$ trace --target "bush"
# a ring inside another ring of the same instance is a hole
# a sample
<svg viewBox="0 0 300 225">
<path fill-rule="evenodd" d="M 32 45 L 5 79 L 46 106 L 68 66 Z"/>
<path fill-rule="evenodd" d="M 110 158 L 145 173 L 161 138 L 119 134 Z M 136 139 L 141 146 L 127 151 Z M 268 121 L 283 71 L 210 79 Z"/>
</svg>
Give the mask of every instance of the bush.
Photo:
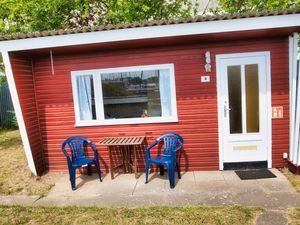
<svg viewBox="0 0 300 225">
<path fill-rule="evenodd" d="M 2 122 L 2 128 L 10 129 L 14 129 L 18 128 L 18 125 L 15 113 L 14 111 L 9 111 L 11 110 L 7 111 L 8 114 L 9 112 L 10 116 L 8 116 L 6 120 Z"/>
<path fill-rule="evenodd" d="M 1 76 L 0 74 L 0 85 L 1 85 L 6 82 L 6 77 L 5 76 Z M 0 73 L 1 75 L 1 71 L 0 69 Z"/>
</svg>

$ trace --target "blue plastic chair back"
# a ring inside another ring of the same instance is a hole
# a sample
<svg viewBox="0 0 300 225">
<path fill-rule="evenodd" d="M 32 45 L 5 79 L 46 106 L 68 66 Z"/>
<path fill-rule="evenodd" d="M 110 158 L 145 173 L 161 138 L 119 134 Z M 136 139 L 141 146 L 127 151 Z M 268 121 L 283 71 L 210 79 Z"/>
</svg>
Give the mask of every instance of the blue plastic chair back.
<svg viewBox="0 0 300 225">
<path fill-rule="evenodd" d="M 65 156 L 68 158 L 72 161 L 77 158 L 85 158 L 85 144 L 87 144 L 91 147 L 94 152 L 95 156 L 97 155 L 97 151 L 96 148 L 91 141 L 87 138 L 80 136 L 74 136 L 65 140 L 63 144 L 62 145 L 62 150 Z M 65 148 L 67 144 L 68 145 L 71 155 L 71 159 Z"/>
<path fill-rule="evenodd" d="M 175 133 L 171 132 L 173 133 L 169 133 L 162 135 L 155 140 L 159 143 L 162 139 L 163 140 L 164 146 L 164 150 L 163 155 L 166 156 L 175 156 L 177 151 L 182 147 L 183 143 L 183 138 L 179 135 Z"/>
</svg>

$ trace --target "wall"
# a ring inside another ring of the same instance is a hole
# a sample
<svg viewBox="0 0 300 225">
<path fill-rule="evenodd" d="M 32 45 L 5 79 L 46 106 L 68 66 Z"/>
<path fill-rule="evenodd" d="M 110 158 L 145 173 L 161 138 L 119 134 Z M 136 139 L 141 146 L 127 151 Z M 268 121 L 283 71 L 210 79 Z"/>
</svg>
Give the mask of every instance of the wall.
<svg viewBox="0 0 300 225">
<path fill-rule="evenodd" d="M 29 143 L 31 148 L 34 162 L 36 166 L 37 174 L 40 175 L 44 172 L 45 167 L 42 142 L 40 132 L 39 122 L 38 118 L 36 101 L 35 90 L 34 78 L 32 68 L 32 64 L 31 60 L 26 57 L 19 54 L 10 54 L 10 58 L 15 81 L 18 95 L 20 102 L 21 107 L 26 129 L 29 139 Z"/>
<path fill-rule="evenodd" d="M 116 51 L 96 52 L 84 54 L 56 55 L 54 50 L 54 66 L 55 74 L 51 75 L 51 65 L 49 56 L 34 58 L 34 79 L 39 118 L 46 166 L 50 171 L 56 171 L 67 170 L 66 161 L 61 151 L 61 143 L 68 137 L 72 135 L 81 135 L 89 137 L 95 143 L 107 136 L 124 135 L 148 135 L 148 142 L 166 131 L 174 131 L 180 133 L 185 139 L 184 151 L 182 155 L 181 164 L 182 169 L 197 170 L 218 170 L 219 166 L 218 145 L 218 130 L 216 84 L 216 76 L 215 55 L 220 54 L 250 52 L 255 51 L 271 51 L 272 81 L 272 106 L 284 106 L 284 119 L 273 120 L 272 127 L 273 168 L 283 166 L 282 153 L 288 151 L 289 131 L 289 120 L 288 45 L 287 38 L 275 38 L 267 39 L 227 42 L 209 43 L 164 47 L 122 50 Z M 80 70 L 157 64 L 174 63 L 175 67 L 177 103 L 179 123 L 171 123 L 135 125 L 116 125 L 108 126 L 74 127 L 75 122 L 70 72 L 74 70 Z M 210 50 L 212 57 L 211 83 L 200 83 L 200 76 L 204 74 L 204 54 L 206 50 Z M 107 169 L 109 162 L 106 148 L 98 146 L 101 159 L 102 169 Z M 143 156 L 141 154 L 139 160 L 140 167 L 143 168 Z"/>
</svg>

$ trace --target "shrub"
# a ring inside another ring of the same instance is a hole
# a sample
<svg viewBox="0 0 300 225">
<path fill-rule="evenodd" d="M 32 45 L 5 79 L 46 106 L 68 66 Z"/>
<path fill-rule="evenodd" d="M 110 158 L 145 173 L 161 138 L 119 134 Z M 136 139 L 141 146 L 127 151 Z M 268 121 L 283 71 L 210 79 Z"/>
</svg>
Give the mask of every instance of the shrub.
<svg viewBox="0 0 300 225">
<path fill-rule="evenodd" d="M 5 121 L 4 120 L 2 124 L 3 128 L 10 129 L 14 129 L 18 128 L 18 125 L 15 113 L 14 111 L 9 110 L 6 112 L 10 114 L 10 117 L 9 115 Z"/>
</svg>

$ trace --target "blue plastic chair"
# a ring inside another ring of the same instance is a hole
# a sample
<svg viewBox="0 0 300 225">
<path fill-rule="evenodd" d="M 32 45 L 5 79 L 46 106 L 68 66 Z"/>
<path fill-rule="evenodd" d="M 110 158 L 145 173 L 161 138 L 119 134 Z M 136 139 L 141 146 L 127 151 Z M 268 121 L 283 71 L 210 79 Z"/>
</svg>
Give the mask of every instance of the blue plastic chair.
<svg viewBox="0 0 300 225">
<path fill-rule="evenodd" d="M 102 181 L 100 167 L 97 150 L 94 144 L 87 138 L 79 136 L 74 136 L 65 140 L 63 144 L 62 145 L 62 151 L 66 157 L 67 159 L 69 174 L 71 185 L 72 190 L 76 190 L 76 185 L 75 181 L 76 177 L 76 169 L 81 167 L 84 166 L 88 166 L 88 175 L 91 175 L 91 165 L 94 164 L 98 173 L 99 178 L 102 183 Z M 85 144 L 89 145 L 92 149 L 94 153 L 94 158 L 90 158 L 85 156 Z M 68 145 L 71 154 L 69 155 L 66 149 L 66 145 Z"/>
<path fill-rule="evenodd" d="M 155 140 L 153 144 L 152 144 L 146 148 L 146 183 L 148 183 L 148 176 L 150 165 L 153 164 L 158 165 L 160 168 L 160 173 L 162 176 L 164 171 L 164 167 L 165 165 L 167 169 L 170 186 L 170 188 L 174 188 L 175 186 L 175 165 L 177 170 L 179 179 L 181 178 L 179 167 L 179 163 L 178 163 L 176 155 L 177 151 L 181 149 L 183 145 L 184 142 L 182 137 L 181 136 L 177 134 L 172 132 L 173 133 L 167 133 L 162 135 Z M 163 141 L 163 155 L 153 158 L 151 158 L 150 150 L 155 146 Z"/>
</svg>

